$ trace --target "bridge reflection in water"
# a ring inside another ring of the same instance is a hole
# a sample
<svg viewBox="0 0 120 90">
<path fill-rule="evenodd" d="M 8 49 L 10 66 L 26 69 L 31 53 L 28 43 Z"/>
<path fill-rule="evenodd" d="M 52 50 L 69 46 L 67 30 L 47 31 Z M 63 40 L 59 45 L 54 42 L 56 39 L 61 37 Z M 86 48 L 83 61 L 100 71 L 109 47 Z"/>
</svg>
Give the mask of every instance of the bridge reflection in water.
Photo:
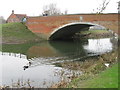
<svg viewBox="0 0 120 90">
<path fill-rule="evenodd" d="M 40 58 L 46 59 L 47 58 L 51 59 L 52 58 L 66 58 L 67 56 L 67 60 L 69 58 L 70 60 L 75 59 L 79 57 L 79 58 L 95 54 L 101 54 L 112 50 L 114 44 L 111 41 L 113 40 L 109 38 L 104 38 L 106 39 L 96 39 L 82 40 L 82 42 L 80 41 L 42 41 L 44 42 L 33 44 L 35 43 L 30 44 L 12 45 L 3 45 L 2 49 L 2 53 L 3 53 L 7 52 L 9 56 L 10 55 L 20 57 L 22 58 L 25 54 L 27 59 Z M 12 54 L 13 53 L 15 54 Z"/>
<path fill-rule="evenodd" d="M 70 42 L 60 41 L 62 42 L 58 41 L 60 42 L 56 41 L 48 41 L 50 42 L 46 41 L 41 43 L 40 43 L 29 48 L 27 52 L 27 56 L 28 58 L 39 57 L 47 57 L 45 58 L 50 57 L 62 57 L 66 56 L 64 57 L 69 57 L 77 55 L 81 55 L 81 56 L 85 55 L 85 52 L 84 52 L 82 44 L 84 43 L 69 41 Z M 87 41 L 86 42 L 87 44 Z"/>
</svg>

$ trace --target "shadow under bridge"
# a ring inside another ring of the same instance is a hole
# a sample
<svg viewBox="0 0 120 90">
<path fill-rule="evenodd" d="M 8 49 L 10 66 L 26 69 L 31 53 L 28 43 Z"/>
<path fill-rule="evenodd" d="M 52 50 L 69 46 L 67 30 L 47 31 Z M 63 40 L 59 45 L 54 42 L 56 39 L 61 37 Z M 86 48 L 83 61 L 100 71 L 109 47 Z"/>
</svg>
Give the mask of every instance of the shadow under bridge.
<svg viewBox="0 0 120 90">
<path fill-rule="evenodd" d="M 54 30 L 53 29 L 53 33 L 52 31 L 48 39 L 51 40 L 62 40 L 71 39 L 75 34 L 75 33 L 85 30 L 89 30 L 89 27 L 94 26 L 96 25 L 91 23 L 85 22 L 74 22 L 76 23 L 72 23 L 66 24 Z"/>
</svg>

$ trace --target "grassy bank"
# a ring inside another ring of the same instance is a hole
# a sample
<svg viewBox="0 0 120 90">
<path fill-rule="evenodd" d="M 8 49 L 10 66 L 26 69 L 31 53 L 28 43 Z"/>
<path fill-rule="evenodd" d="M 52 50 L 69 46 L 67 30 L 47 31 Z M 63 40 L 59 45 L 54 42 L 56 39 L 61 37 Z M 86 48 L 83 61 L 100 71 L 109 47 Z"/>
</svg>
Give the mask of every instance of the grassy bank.
<svg viewBox="0 0 120 90">
<path fill-rule="evenodd" d="M 20 23 L 9 23 L 5 24 L 2 24 L 2 28 L 1 31 L 2 29 L 2 34 L 1 33 L 0 36 L 2 35 L 2 39 L 2 43 L 11 43 L 9 44 L 13 43 L 16 44 L 21 43 L 32 42 L 36 42 L 40 40 L 40 38 L 38 37 L 29 30 L 28 29 L 24 24 Z"/>
<path fill-rule="evenodd" d="M 81 88 L 118 88 L 118 64 L 114 64 L 113 66 L 107 69 L 99 74 L 98 74 L 93 77 L 92 75 L 91 77 L 87 75 L 85 77 L 85 75 L 80 77 L 80 78 L 75 79 L 66 87 L 72 88 L 70 87 Z M 85 80 L 82 79 L 86 77 L 90 77 Z"/>
<path fill-rule="evenodd" d="M 110 52 L 97 56 L 87 58 L 83 61 L 71 62 L 72 63 L 66 62 L 64 62 L 60 64 L 61 67 L 69 69 L 78 70 L 82 71 L 84 73 L 81 75 L 76 77 L 72 76 L 72 81 L 70 83 L 66 82 L 62 82 L 55 86 L 53 87 L 59 88 L 57 87 L 62 88 L 118 88 L 118 63 L 117 65 L 118 61 L 118 50 L 120 51 L 119 49 L 117 50 L 113 50 L 115 51 Z M 109 66 L 108 67 L 104 64 L 109 64 Z"/>
</svg>

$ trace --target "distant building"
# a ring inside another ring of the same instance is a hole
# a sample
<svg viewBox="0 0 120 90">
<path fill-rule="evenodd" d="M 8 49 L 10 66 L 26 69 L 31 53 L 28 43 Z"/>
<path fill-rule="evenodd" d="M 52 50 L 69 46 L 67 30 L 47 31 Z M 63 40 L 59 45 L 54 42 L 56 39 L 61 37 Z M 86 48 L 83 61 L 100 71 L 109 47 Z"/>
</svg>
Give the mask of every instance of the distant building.
<svg viewBox="0 0 120 90">
<path fill-rule="evenodd" d="M 12 10 L 12 14 L 8 17 L 7 22 L 7 23 L 16 22 L 24 22 L 22 21 L 26 20 L 27 16 L 26 14 L 14 14 L 14 10 Z"/>
</svg>

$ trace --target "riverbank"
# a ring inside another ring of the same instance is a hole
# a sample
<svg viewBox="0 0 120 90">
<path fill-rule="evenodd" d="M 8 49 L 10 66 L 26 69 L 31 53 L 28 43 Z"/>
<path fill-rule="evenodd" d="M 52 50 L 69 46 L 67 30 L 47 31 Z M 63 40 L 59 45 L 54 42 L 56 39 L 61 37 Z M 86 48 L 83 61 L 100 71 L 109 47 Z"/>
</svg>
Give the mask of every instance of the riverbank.
<svg viewBox="0 0 120 90">
<path fill-rule="evenodd" d="M 85 74 L 83 75 L 79 78 L 73 80 L 67 87 L 68 88 L 118 88 L 118 64 L 114 64 L 112 67 L 108 68 L 104 71 L 101 72 L 101 73 L 93 75 L 94 74 Z"/>
<path fill-rule="evenodd" d="M 41 41 L 41 39 L 29 30 L 24 24 L 25 23 L 9 23 L 5 24 L 1 24 L 2 29 L 0 29 L 1 30 L 3 31 L 0 31 L 1 32 L 2 32 L 0 35 L 0 37 L 3 39 L 1 39 L 3 44 L 18 44 L 32 42 L 37 42 Z"/>
<path fill-rule="evenodd" d="M 87 58 L 82 61 L 72 62 L 71 63 L 65 62 L 60 64 L 60 66 L 61 66 L 68 69 L 79 70 L 83 72 L 83 74 L 79 76 L 76 77 L 74 76 L 71 77 L 72 81 L 68 83 L 69 82 L 61 82 L 58 84 L 51 86 L 54 88 L 118 88 L 118 52 L 120 52 L 120 51 L 119 47 L 118 50 L 116 47 L 116 50 L 100 55 L 92 57 Z"/>
<path fill-rule="evenodd" d="M 82 39 L 85 38 L 93 39 L 94 38 L 102 38 L 113 37 L 114 35 L 115 34 L 111 31 L 105 30 L 91 30 L 87 31 L 81 31 L 75 35 L 75 38 L 81 39 L 82 37 Z"/>
</svg>

